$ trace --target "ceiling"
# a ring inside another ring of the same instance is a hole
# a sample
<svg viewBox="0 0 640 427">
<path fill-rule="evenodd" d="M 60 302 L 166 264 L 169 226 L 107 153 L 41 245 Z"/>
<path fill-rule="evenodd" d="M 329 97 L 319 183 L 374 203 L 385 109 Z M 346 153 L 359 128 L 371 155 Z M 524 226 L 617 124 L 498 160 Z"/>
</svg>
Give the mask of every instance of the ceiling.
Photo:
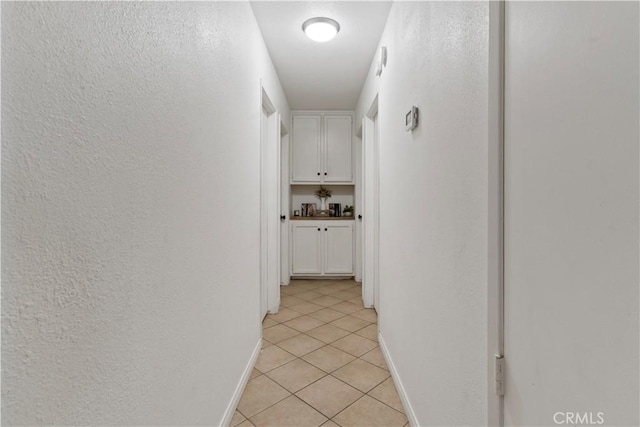
<svg viewBox="0 0 640 427">
<path fill-rule="evenodd" d="M 253 1 L 251 4 L 267 47 L 287 97 L 291 109 L 354 109 L 367 74 L 374 57 L 391 5 L 391 1 Z M 341 29 L 335 39 L 325 43 L 317 43 L 307 38 L 301 29 L 303 21 L 318 16 L 331 18 L 339 22 Z"/>
</svg>

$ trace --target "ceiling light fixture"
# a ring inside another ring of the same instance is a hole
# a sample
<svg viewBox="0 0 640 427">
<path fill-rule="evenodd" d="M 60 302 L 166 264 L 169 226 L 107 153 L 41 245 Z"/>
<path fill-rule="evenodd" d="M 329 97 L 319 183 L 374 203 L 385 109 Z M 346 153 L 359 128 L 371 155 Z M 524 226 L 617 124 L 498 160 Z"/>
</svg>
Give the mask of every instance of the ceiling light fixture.
<svg viewBox="0 0 640 427">
<path fill-rule="evenodd" d="M 334 38 L 340 30 L 340 26 L 336 20 L 324 17 L 316 17 L 307 20 L 302 24 L 302 29 L 309 38 L 317 42 L 325 42 Z"/>
</svg>

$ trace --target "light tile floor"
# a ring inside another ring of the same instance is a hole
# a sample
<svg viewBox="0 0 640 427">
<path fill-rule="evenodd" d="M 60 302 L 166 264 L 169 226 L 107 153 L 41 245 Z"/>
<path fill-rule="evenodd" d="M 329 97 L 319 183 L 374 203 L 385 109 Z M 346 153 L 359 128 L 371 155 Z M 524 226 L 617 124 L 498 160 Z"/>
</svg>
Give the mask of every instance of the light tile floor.
<svg viewBox="0 0 640 427">
<path fill-rule="evenodd" d="M 370 426 L 401 427 L 409 424 L 377 341 L 377 315 L 373 309 L 364 309 L 361 298 L 361 286 L 352 280 L 329 281 L 321 280 L 292 280 L 291 285 L 281 287 L 281 308 L 277 314 L 267 316 L 263 323 L 263 348 L 230 426 L 342 426 Z"/>
</svg>

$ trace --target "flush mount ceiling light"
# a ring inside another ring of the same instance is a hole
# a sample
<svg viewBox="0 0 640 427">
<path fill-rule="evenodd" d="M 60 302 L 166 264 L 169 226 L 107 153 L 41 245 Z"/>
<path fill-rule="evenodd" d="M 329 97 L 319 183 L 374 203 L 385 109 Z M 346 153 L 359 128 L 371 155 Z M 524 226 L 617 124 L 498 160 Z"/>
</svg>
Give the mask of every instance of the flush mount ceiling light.
<svg viewBox="0 0 640 427">
<path fill-rule="evenodd" d="M 316 17 L 307 20 L 302 24 L 302 29 L 309 38 L 317 42 L 325 42 L 334 38 L 340 30 L 340 26 L 336 20 L 324 17 Z"/>
</svg>

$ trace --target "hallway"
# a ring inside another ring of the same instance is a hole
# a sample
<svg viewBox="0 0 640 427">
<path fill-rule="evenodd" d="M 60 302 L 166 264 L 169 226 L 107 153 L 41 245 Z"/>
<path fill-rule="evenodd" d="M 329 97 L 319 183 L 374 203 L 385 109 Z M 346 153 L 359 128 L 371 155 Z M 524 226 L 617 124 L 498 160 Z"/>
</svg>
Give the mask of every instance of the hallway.
<svg viewBox="0 0 640 427">
<path fill-rule="evenodd" d="M 352 280 L 331 281 L 321 280 L 293 280 L 290 285 L 281 287 L 281 310 L 276 314 L 267 316 L 263 323 L 263 349 L 230 425 L 235 426 L 400 426 L 409 425 L 386 364 L 377 342 L 377 315 L 373 309 L 365 309 L 362 303 L 360 285 Z"/>
</svg>

